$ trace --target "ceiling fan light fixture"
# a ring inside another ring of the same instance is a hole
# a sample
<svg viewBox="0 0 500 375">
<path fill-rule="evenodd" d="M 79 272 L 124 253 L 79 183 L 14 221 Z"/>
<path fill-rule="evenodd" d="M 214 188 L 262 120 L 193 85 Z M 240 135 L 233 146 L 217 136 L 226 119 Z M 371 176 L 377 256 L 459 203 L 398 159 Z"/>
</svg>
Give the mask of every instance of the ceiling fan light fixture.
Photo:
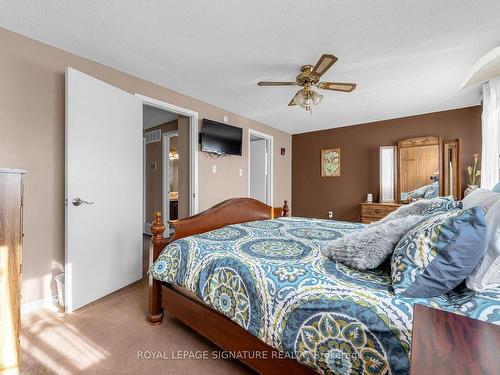
<svg viewBox="0 0 500 375">
<path fill-rule="evenodd" d="M 293 99 L 293 102 L 297 105 L 302 106 L 306 97 L 306 93 L 305 95 L 304 89 L 300 89 L 295 95 Z"/>
<path fill-rule="evenodd" d="M 323 99 L 323 95 L 316 93 L 318 92 L 312 91 L 311 92 L 311 97 L 314 105 L 317 105 L 321 103 Z"/>
<path fill-rule="evenodd" d="M 313 105 L 313 101 L 310 96 L 309 96 L 305 98 L 303 102 L 303 106 L 305 107 L 309 107 L 309 108 Z"/>
<path fill-rule="evenodd" d="M 333 66 L 337 60 L 336 56 L 329 54 L 323 54 L 315 65 L 305 65 L 301 67 L 299 75 L 295 79 L 295 81 L 282 82 L 272 81 L 263 81 L 256 83 L 260 86 L 299 86 L 303 87 L 293 97 L 287 106 L 299 106 L 312 113 L 312 107 L 318 105 L 322 102 L 323 96 L 312 90 L 313 87 L 317 89 L 344 92 L 351 92 L 357 87 L 356 83 L 334 82 L 324 81 L 320 82 L 320 77 Z"/>
<path fill-rule="evenodd" d="M 312 107 L 319 104 L 323 100 L 323 96 L 312 90 L 302 89 L 297 92 L 293 99 L 294 104 L 299 105 L 307 111 L 312 111 Z"/>
</svg>

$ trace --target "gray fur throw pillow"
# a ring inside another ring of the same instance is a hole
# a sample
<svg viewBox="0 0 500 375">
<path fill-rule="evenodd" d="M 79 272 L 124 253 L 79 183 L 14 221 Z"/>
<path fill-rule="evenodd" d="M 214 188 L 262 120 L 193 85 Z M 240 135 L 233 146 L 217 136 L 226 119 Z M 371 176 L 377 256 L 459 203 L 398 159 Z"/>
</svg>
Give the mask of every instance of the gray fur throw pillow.
<svg viewBox="0 0 500 375">
<path fill-rule="evenodd" d="M 424 210 L 428 205 L 431 200 L 426 200 L 422 199 L 413 203 L 403 205 L 396 210 L 392 212 L 376 223 L 381 223 L 391 221 L 395 219 L 403 218 L 410 215 L 421 215 Z"/>
<path fill-rule="evenodd" d="M 329 258 L 360 270 L 371 269 L 375 268 L 382 264 L 389 256 L 393 252 L 394 248 L 410 228 L 421 220 L 423 216 L 417 215 L 410 215 L 405 217 L 387 221 L 381 221 L 370 224 L 365 229 L 354 232 L 342 238 L 328 242 L 321 250 L 323 255 Z"/>
<path fill-rule="evenodd" d="M 410 204 L 406 204 L 400 207 L 395 211 L 392 212 L 379 221 L 378 223 L 387 222 L 399 218 L 405 217 L 411 215 L 426 215 L 431 214 L 435 211 L 438 212 L 443 211 L 447 211 L 451 209 L 456 208 L 458 204 L 453 206 L 454 202 L 453 197 L 449 196 L 447 197 L 438 197 L 430 199 L 422 199 Z"/>
</svg>

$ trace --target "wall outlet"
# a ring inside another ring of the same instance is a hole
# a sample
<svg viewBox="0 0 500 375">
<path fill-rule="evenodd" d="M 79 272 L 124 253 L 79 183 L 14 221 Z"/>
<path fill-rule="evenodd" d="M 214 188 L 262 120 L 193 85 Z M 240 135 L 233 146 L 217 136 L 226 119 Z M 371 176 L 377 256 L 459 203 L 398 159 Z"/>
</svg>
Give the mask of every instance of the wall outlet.
<svg viewBox="0 0 500 375">
<path fill-rule="evenodd" d="M 212 173 L 216 174 L 215 173 L 217 172 L 217 168 L 216 165 L 213 165 L 212 168 Z"/>
<path fill-rule="evenodd" d="M 243 169 L 240 168 L 239 171 L 239 176 L 242 177 L 243 175 Z"/>
<path fill-rule="evenodd" d="M 328 211 L 328 217 L 331 221 L 334 217 L 334 212 L 332 211 Z"/>
</svg>

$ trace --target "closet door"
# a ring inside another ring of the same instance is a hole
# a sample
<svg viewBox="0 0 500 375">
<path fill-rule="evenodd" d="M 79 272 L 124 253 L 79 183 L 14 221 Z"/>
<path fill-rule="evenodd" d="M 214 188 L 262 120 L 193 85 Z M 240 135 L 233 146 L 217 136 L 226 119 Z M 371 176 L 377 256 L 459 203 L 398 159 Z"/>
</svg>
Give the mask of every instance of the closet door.
<svg viewBox="0 0 500 375">
<path fill-rule="evenodd" d="M 66 232 L 65 261 L 65 311 L 70 312 L 142 278 L 142 101 L 135 96 L 69 67 L 66 72 Z"/>
</svg>

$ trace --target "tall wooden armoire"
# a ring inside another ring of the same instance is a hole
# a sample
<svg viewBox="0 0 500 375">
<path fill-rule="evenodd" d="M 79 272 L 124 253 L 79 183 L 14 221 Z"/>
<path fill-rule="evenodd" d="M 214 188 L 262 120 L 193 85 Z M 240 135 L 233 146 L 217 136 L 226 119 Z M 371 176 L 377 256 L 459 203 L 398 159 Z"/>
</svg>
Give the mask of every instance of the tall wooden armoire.
<svg viewBox="0 0 500 375">
<path fill-rule="evenodd" d="M 19 340 L 20 330 L 20 304 L 22 261 L 23 217 L 23 177 L 24 171 L 17 169 L 8 169 L 0 168 L 0 374 L 18 374 L 19 368 L 20 344 Z"/>
</svg>

